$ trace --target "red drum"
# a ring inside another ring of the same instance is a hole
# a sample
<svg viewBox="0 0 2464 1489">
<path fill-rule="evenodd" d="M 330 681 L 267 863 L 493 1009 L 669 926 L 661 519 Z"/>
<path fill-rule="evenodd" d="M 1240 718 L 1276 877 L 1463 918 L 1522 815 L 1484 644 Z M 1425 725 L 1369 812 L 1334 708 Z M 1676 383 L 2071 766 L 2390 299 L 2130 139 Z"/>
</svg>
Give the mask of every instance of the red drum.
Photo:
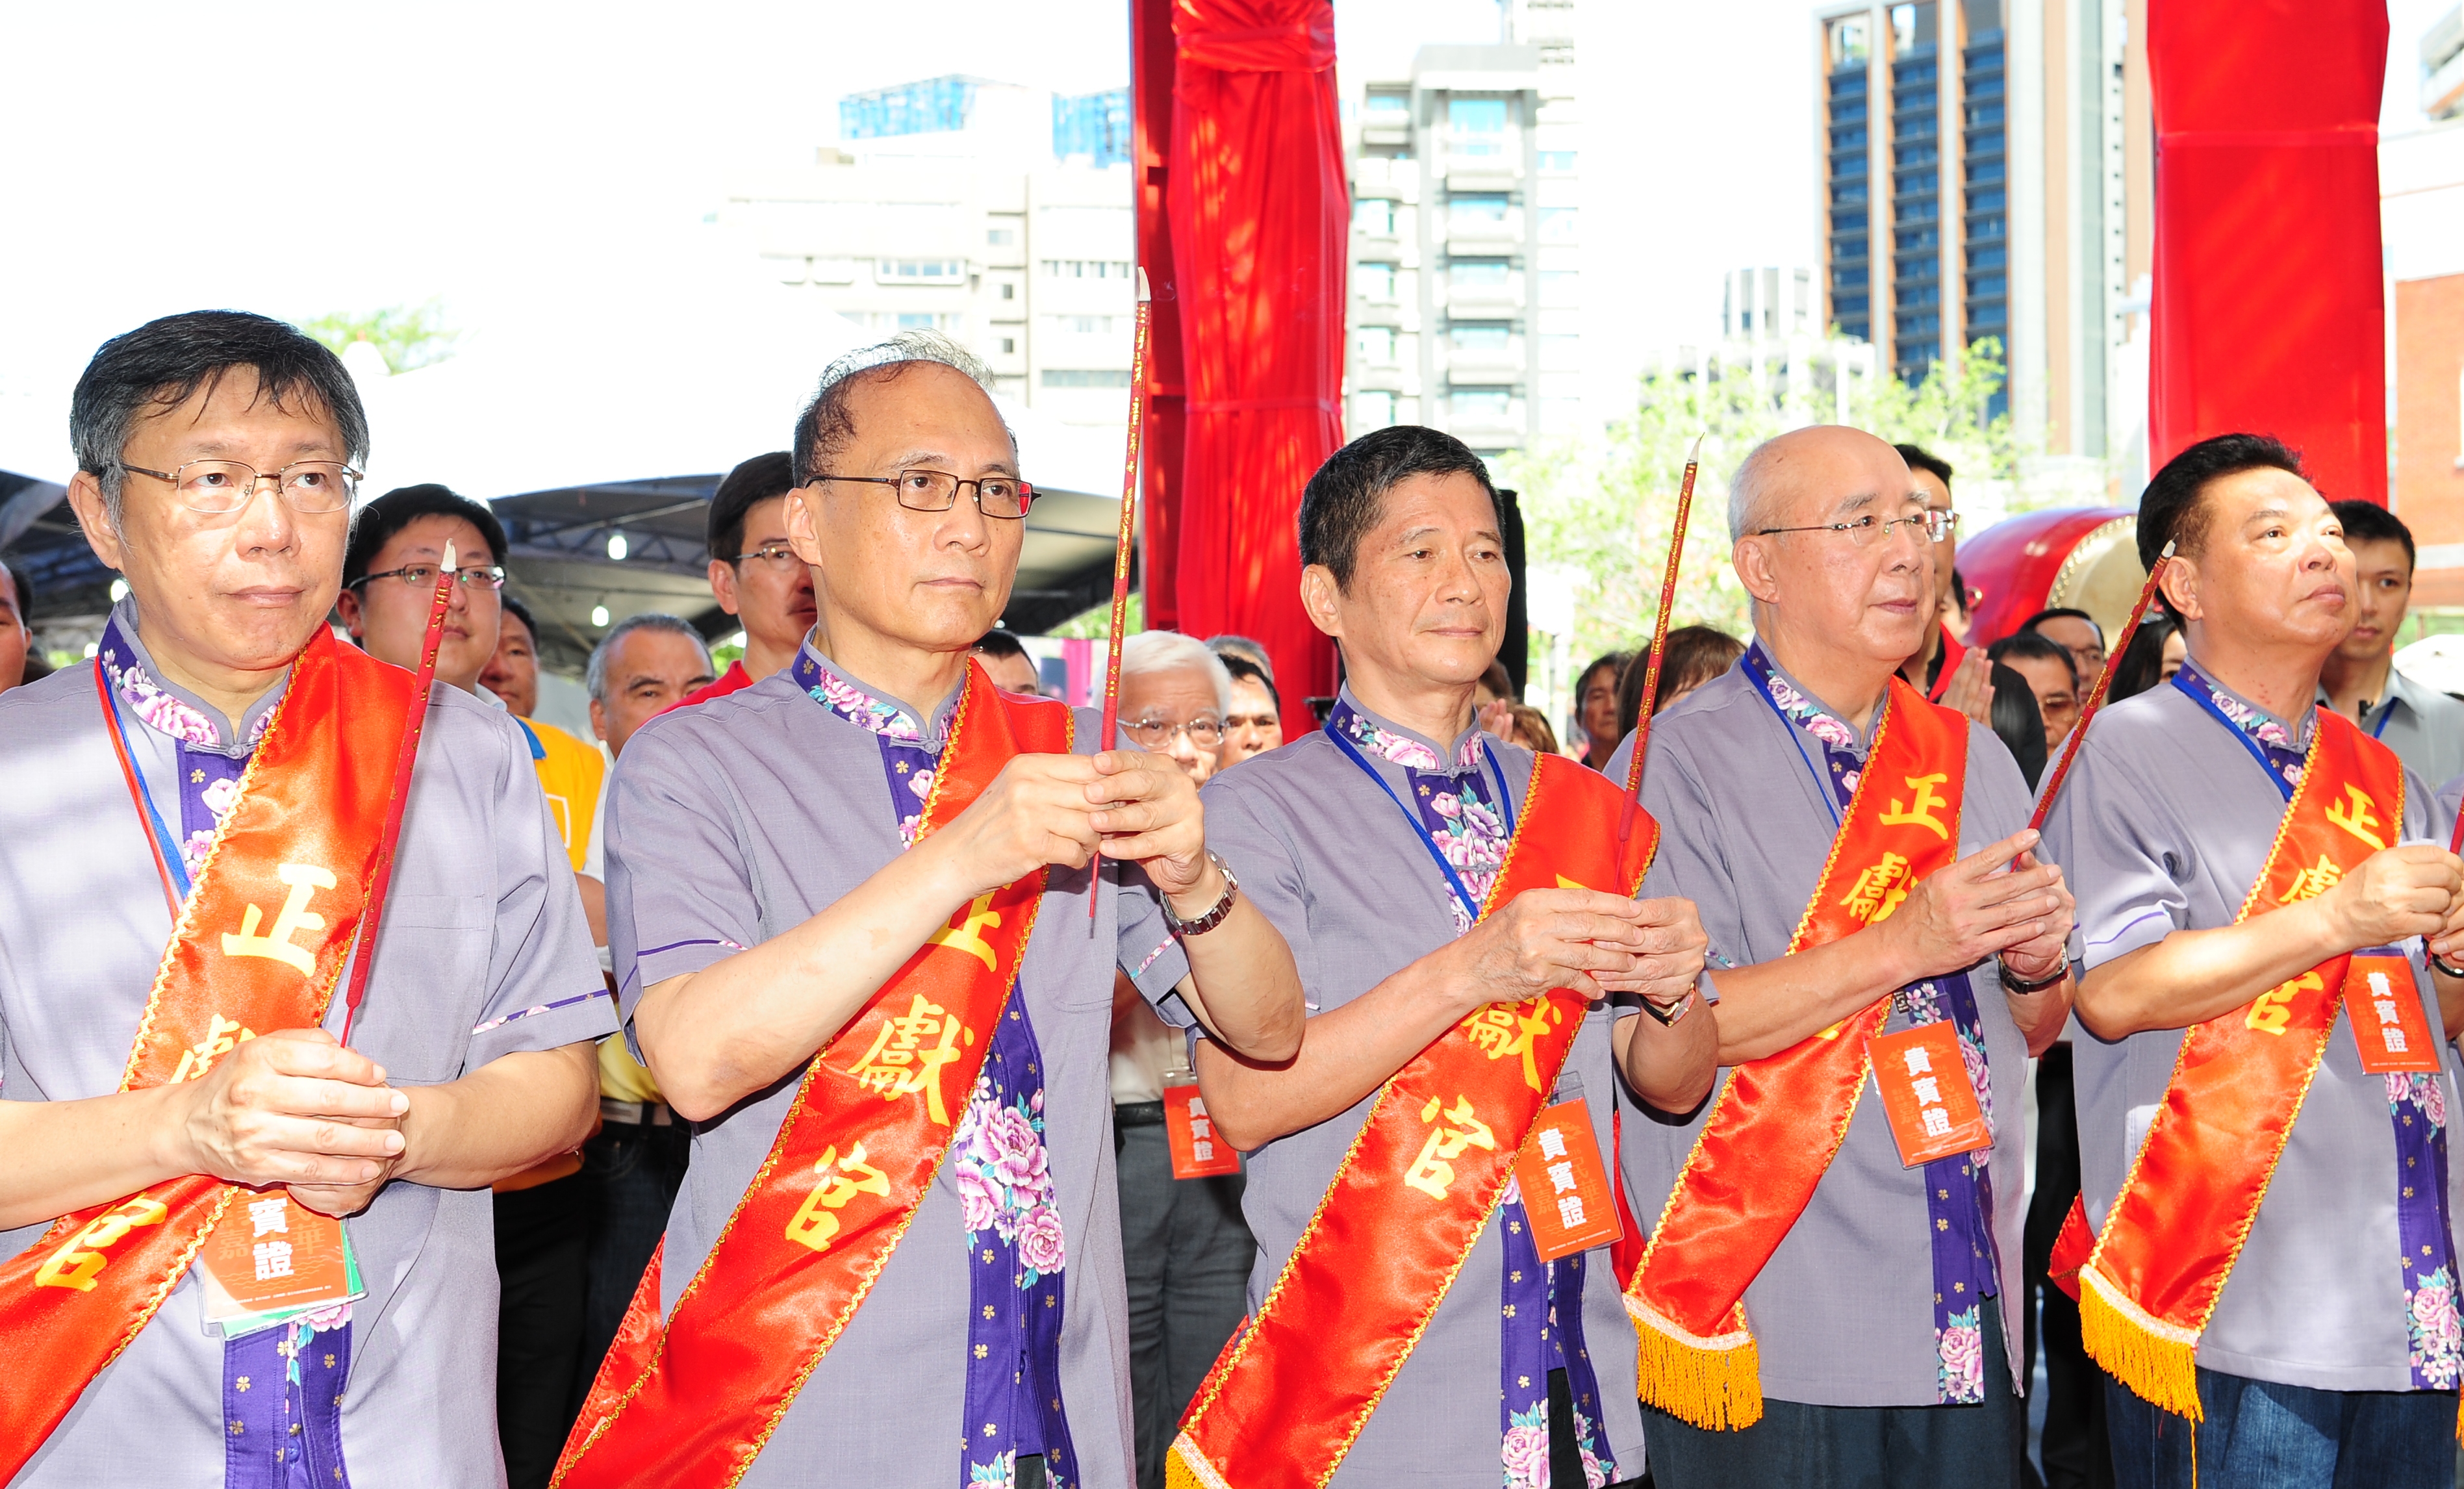
<svg viewBox="0 0 2464 1489">
<path fill-rule="evenodd" d="M 2016 631 L 2021 623 L 2043 609 L 2068 607 L 2087 611 L 2111 639 L 2126 622 L 2147 575 L 2137 558 L 2134 509 L 2060 509 L 2032 513 L 2004 519 L 1959 544 L 1958 566 L 1970 594 L 1969 646 L 1982 646 Z"/>
</svg>

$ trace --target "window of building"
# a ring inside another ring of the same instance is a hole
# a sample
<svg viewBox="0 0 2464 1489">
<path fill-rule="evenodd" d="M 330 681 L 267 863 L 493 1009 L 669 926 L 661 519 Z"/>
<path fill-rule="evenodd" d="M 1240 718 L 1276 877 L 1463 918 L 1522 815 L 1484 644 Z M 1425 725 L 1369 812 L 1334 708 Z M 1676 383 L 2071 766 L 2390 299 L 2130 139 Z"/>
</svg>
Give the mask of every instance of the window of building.
<svg viewBox="0 0 2464 1489">
<path fill-rule="evenodd" d="M 1899 140 L 1937 135 L 1939 122 L 1934 94 L 1927 92 L 1921 95 L 1903 96 L 1894 118 L 1894 133 Z"/>
<path fill-rule="evenodd" d="M 1902 201 L 1895 207 L 1895 220 L 1902 223 L 1922 222 L 1939 220 L 1940 207 L 1938 198 L 1928 195 Z"/>
<path fill-rule="evenodd" d="M 1390 366 L 1396 361 L 1396 332 L 1392 326 L 1362 326 L 1353 328 L 1353 354 L 1360 364 L 1371 366 Z"/>
<path fill-rule="evenodd" d="M 1831 69 L 1835 71 L 1865 68 L 1870 58 L 1871 40 L 1868 17 L 1862 14 L 1831 21 L 1827 28 L 1827 48 Z"/>
<path fill-rule="evenodd" d="M 1509 344 L 1510 323 L 1503 321 L 1453 321 L 1448 326 L 1449 342 L 1456 350 L 1468 351 L 1505 352 Z"/>
<path fill-rule="evenodd" d="M 1571 207 L 1543 208 L 1537 211 L 1539 240 L 1546 243 L 1573 243 L 1578 241 L 1578 208 Z"/>
<path fill-rule="evenodd" d="M 1895 302 L 1902 308 L 1935 306 L 1941 304 L 1941 286 L 1937 281 L 1927 280 L 1923 282 L 1903 281 L 1895 287 Z M 1921 272 L 1932 273 L 1931 265 L 1926 265 Z"/>
<path fill-rule="evenodd" d="M 1895 146 L 1893 153 L 1895 165 L 1901 167 L 1920 166 L 1934 164 L 1939 160 L 1940 150 L 1938 142 L 1929 140 L 1915 143 Z"/>
<path fill-rule="evenodd" d="M 1049 259 L 1042 261 L 1044 271 L 1048 277 L 1075 278 L 1131 278 L 1133 265 L 1126 261 L 1068 259 Z"/>
<path fill-rule="evenodd" d="M 1963 9 L 1968 39 L 1971 42 L 1981 41 L 2000 34 L 2004 26 L 2004 0 L 1964 0 Z"/>
<path fill-rule="evenodd" d="M 1998 128 L 1991 131 L 1970 133 L 1966 142 L 1967 153 L 1970 155 L 1997 155 L 2003 153 L 2005 144 L 2004 135 Z"/>
<path fill-rule="evenodd" d="M 1448 264 L 1447 271 L 1450 284 L 1456 288 L 1504 289 L 1507 283 L 1509 261 L 1504 258 L 1452 258 Z"/>
<path fill-rule="evenodd" d="M 1015 298 L 1015 291 L 1016 287 L 1013 283 L 1004 281 L 1000 286 L 1000 298 L 1003 300 L 1010 300 Z"/>
<path fill-rule="evenodd" d="M 1392 302 L 1396 297 L 1396 283 L 1397 266 L 1390 262 L 1363 261 L 1353 266 L 1354 293 L 1367 301 L 1381 303 Z"/>
<path fill-rule="evenodd" d="M 1997 300 L 1987 303 L 1972 305 L 1969 309 L 1968 323 L 1970 331 L 1981 332 L 1991 330 L 1997 331 L 2007 325 L 2007 308 L 2004 302 Z"/>
<path fill-rule="evenodd" d="M 1368 114 L 1380 117 L 1375 121 L 1382 123 L 1402 121 L 1396 116 L 1407 116 L 1409 111 L 1409 99 L 1407 95 L 1391 92 L 1370 92 L 1365 99 L 1365 107 Z"/>
<path fill-rule="evenodd" d="M 951 260 L 883 259 L 877 263 L 876 279 L 881 283 L 928 281 L 950 282 L 964 277 L 964 261 Z"/>
<path fill-rule="evenodd" d="M 1041 375 L 1041 384 L 1047 388 L 1127 388 L 1132 384 L 1129 369 L 1069 369 L 1045 368 Z"/>
<path fill-rule="evenodd" d="M 987 243 L 992 246 L 1013 246 L 1017 240 L 1017 232 L 1016 229 L 996 227 L 987 230 Z"/>
<path fill-rule="evenodd" d="M 1577 152 L 1571 150 L 1543 150 L 1537 152 L 1537 167 L 1543 174 L 1573 174 L 1576 171 Z"/>
<path fill-rule="evenodd" d="M 928 330 L 943 330 L 954 318 L 942 314 L 901 312 L 896 314 L 895 323 L 898 330 L 923 329 Z"/>
<path fill-rule="evenodd" d="M 1360 391 L 1353 394 L 1351 400 L 1351 427 L 1346 431 L 1351 438 L 1392 426 L 1396 421 L 1396 394 L 1390 391 Z"/>
<path fill-rule="evenodd" d="M 2003 190 L 1997 188 L 1987 190 L 1973 190 L 1969 193 L 1968 211 L 1972 212 L 2000 211 L 2006 207 L 2006 196 Z"/>
<path fill-rule="evenodd" d="M 1899 55 L 1936 45 L 1938 24 L 1937 6 L 1929 0 L 1919 3 L 1891 5 L 1888 11 L 1894 55 Z"/>
<path fill-rule="evenodd" d="M 1836 124 L 1832 131 L 1831 147 L 1833 152 L 1853 151 L 1862 152 L 1867 147 L 1868 136 L 1866 125 L 1860 120 L 1851 125 L 1842 128 Z M 1835 167 L 1846 163 L 1835 163 Z"/>
<path fill-rule="evenodd" d="M 1002 354 L 1007 355 L 1016 353 L 1016 341 L 1014 338 L 1000 338 L 1000 348 Z"/>
<path fill-rule="evenodd" d="M 1501 234 L 1507 231 L 1510 201 L 1507 193 L 1455 193 L 1448 198 L 1449 228 L 1453 233 Z"/>
<path fill-rule="evenodd" d="M 1867 287 L 1869 280 L 1869 266 L 1861 264 L 1851 266 L 1835 267 L 1833 277 L 1834 286 L 1837 289 L 1855 289 Z"/>
<path fill-rule="evenodd" d="M 1974 277 L 1969 281 L 1969 292 L 1971 296 L 1982 297 L 1999 297 L 2007 295 L 2007 276 L 2000 274 Z"/>
<path fill-rule="evenodd" d="M 2004 106 L 1999 100 L 1990 103 L 1969 103 L 1967 112 L 1967 122 L 1971 129 L 2001 124 L 2004 120 Z"/>
<path fill-rule="evenodd" d="M 1927 312 L 1921 314 L 1903 314 L 1895 316 L 1895 329 L 1903 342 L 1912 338 L 1938 335 L 1941 325 L 1939 312 Z M 1903 361 L 1906 360 L 1905 354 L 1916 349 L 1903 345 Z M 1926 355 L 1936 355 L 1931 350 Z"/>
<path fill-rule="evenodd" d="M 1988 270 L 2004 268 L 2007 264 L 2007 249 L 2000 247 L 1971 249 L 1969 257 L 1969 264 L 1971 274 Z"/>
<path fill-rule="evenodd" d="M 1128 318 L 1097 315 L 1068 315 L 1045 318 L 1054 331 L 1084 335 L 1106 335 L 1113 333 L 1117 325 Z"/>
<path fill-rule="evenodd" d="M 1834 304 L 1835 314 L 1840 317 L 1856 316 L 1863 318 L 1870 310 L 1870 296 L 1865 295 L 1836 296 Z M 1851 334 L 1862 336 L 1864 331 L 1861 325 Z"/>
<path fill-rule="evenodd" d="M 1834 125 L 1860 123 L 1867 120 L 1867 106 L 1864 96 L 1860 93 L 1853 97 L 1844 99 L 1835 99 L 1831 107 L 1831 119 Z"/>
<path fill-rule="evenodd" d="M 1999 215 L 1971 217 L 1968 223 L 1968 234 L 1970 240 L 1999 239 L 2005 236 L 2005 219 Z"/>
<path fill-rule="evenodd" d="M 2000 183 L 2005 178 L 2005 164 L 2000 158 L 1970 163 L 1967 168 L 1967 179 L 1971 186 L 1982 183 Z"/>
<path fill-rule="evenodd" d="M 1895 179 L 1895 193 L 1903 197 L 1934 192 L 1939 189 L 1939 172 L 1931 170 L 1898 172 Z"/>
<path fill-rule="evenodd" d="M 1451 153 L 1458 157 L 1502 157 L 1506 152 L 1507 104 L 1504 99 L 1450 97 L 1447 111 Z"/>
<path fill-rule="evenodd" d="M 1864 233 L 1869 228 L 1868 214 L 1863 211 L 1851 212 L 1835 212 L 1832 226 L 1834 233 Z M 1861 252 L 1861 241 L 1858 249 Z M 1844 244 L 1840 248 L 1844 252 Z"/>
<path fill-rule="evenodd" d="M 1868 183 L 1863 177 L 1835 183 L 1831 188 L 1831 199 L 1834 207 L 1861 206 L 1868 202 Z"/>
<path fill-rule="evenodd" d="M 1897 231 L 1895 235 L 1895 249 L 1903 253 L 1926 250 L 1936 247 L 1939 242 L 1939 230 L 1937 227 L 1928 226 L 1916 229 Z"/>
<path fill-rule="evenodd" d="M 1579 274 L 1575 271 L 1544 271 L 1539 274 L 1539 304 L 1548 307 L 1571 307 L 1579 303 Z"/>
<path fill-rule="evenodd" d="M 1507 422 L 1511 416 L 1511 389 L 1507 387 L 1469 387 L 1458 386 L 1450 389 L 1448 397 L 1451 417 L 1455 420 L 1473 423 L 1499 424 Z"/>
<path fill-rule="evenodd" d="M 1353 226 L 1356 230 L 1375 236 L 1392 236 L 1394 231 L 1394 203 L 1388 199 L 1364 197 L 1355 199 L 1353 206 Z"/>
</svg>

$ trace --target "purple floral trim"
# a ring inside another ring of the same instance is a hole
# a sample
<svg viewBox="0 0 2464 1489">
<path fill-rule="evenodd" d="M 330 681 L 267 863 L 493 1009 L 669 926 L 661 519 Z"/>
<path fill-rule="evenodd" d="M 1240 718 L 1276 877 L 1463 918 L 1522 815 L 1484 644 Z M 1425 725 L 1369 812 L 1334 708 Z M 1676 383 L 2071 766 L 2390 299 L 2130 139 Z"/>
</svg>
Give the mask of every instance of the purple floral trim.
<svg viewBox="0 0 2464 1489">
<path fill-rule="evenodd" d="M 879 736 L 916 743 L 924 738 L 922 727 L 913 714 L 900 705 L 873 697 L 818 661 L 810 650 L 801 651 L 792 669 L 794 679 L 815 700 L 842 717 Z"/>
<path fill-rule="evenodd" d="M 158 732 L 177 741 L 208 749 L 223 748 L 220 726 L 205 712 L 160 686 L 130 646 L 124 655 L 115 624 L 97 658 L 122 701 L 137 717 Z M 270 722 L 275 711 L 267 708 L 251 725 L 249 744 L 253 746 Z"/>
<path fill-rule="evenodd" d="M 604 986 L 581 995 L 529 1007 L 507 1014 L 475 1026 L 471 1032 L 474 1036 L 488 1032 L 517 1020 L 585 1003 L 592 999 L 609 996 Z"/>
<path fill-rule="evenodd" d="M 1854 730 L 1780 676 L 1756 640 L 1751 649 L 1757 665 L 1748 670 L 1760 681 L 1779 712 L 1831 748 L 1853 753 L 1858 747 Z M 1853 779 L 1848 789 L 1854 790 Z"/>
<path fill-rule="evenodd" d="M 1355 709 L 1345 709 L 1342 722 L 1348 735 L 1367 750 L 1407 769 L 1429 771 L 1446 770 L 1436 750 L 1424 742 L 1378 725 Z M 1479 760 L 1479 733 L 1474 731 L 1466 734 L 1451 769 L 1457 771 L 1476 768 Z"/>
<path fill-rule="evenodd" d="M 2464 1325 L 2458 1322 L 2453 1240 L 2442 1202 L 2447 1191 L 2446 1100 L 2444 1073 L 2389 1073 L 2383 1076 L 2395 1133 L 2399 1167 L 2398 1228 L 2403 1253 L 2409 1364 L 2414 1390 L 2453 1390 L 2464 1377 Z"/>
</svg>

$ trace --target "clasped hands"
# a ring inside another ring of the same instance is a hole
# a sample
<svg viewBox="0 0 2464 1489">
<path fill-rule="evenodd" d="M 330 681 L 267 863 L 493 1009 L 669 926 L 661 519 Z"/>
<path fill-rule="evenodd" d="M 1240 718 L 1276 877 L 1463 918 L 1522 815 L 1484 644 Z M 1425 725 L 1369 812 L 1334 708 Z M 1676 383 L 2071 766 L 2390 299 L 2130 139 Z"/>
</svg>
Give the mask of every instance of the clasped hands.
<svg viewBox="0 0 2464 1489">
<path fill-rule="evenodd" d="M 322 1028 L 281 1030 L 239 1042 L 198 1080 L 162 1088 L 171 1110 L 157 1131 L 165 1168 L 253 1187 L 284 1186 L 303 1207 L 339 1217 L 363 1210 L 403 1161 L 407 1140 L 402 1127 L 411 1106 L 407 1094 L 386 1084 L 386 1072 L 362 1053 L 343 1046 Z"/>
<path fill-rule="evenodd" d="M 1635 994 L 1663 1008 L 1681 1001 L 1693 989 L 1705 964 L 1708 942 L 1692 901 L 1679 898 L 1641 900 L 1585 888 L 1534 888 L 1522 892 L 1450 945 L 1445 953 L 1457 962 L 1451 985 L 1463 990 L 1466 1013 L 1492 1002 L 1522 1002 L 1563 987 L 1595 1001 L 1612 994 Z"/>
<path fill-rule="evenodd" d="M 1185 919 L 1201 913 L 1221 896 L 1221 877 L 1205 852 L 1203 815 L 1195 782 L 1167 756 L 1133 750 L 1110 750 L 1095 755 L 1023 754 L 1012 757 L 979 798 L 927 842 L 957 857 L 957 871 L 977 894 L 1003 887 L 1044 866 L 1085 867 L 1098 856 L 1140 863 L 1151 880 Z"/>
</svg>

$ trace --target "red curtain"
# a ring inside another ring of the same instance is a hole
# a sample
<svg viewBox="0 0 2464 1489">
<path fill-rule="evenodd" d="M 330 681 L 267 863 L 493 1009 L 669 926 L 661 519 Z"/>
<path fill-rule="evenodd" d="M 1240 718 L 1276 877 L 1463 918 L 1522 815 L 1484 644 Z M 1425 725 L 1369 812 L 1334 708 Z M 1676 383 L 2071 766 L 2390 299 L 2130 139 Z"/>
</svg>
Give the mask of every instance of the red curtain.
<svg viewBox="0 0 2464 1489">
<path fill-rule="evenodd" d="M 1131 0 L 1133 68 L 1133 142 L 1138 261 L 1146 270 L 1155 305 L 1149 355 L 1147 420 L 1142 441 L 1141 537 L 1146 561 L 1141 572 L 1145 624 L 1155 629 L 1177 629 L 1176 515 L 1183 454 L 1186 393 L 1182 369 L 1180 309 L 1171 221 L 1165 204 L 1172 151 L 1176 54 L 1171 0 Z"/>
<path fill-rule="evenodd" d="M 2160 464 L 2198 439 L 2233 430 L 2274 434 L 2302 451 L 2314 483 L 2330 499 L 2387 500 L 2385 335 L 2376 131 L 2389 31 L 2385 0 L 2163 0 L 2148 7 L 2148 50 L 2156 134 L 2151 464 Z"/>
<path fill-rule="evenodd" d="M 1165 469 L 1149 485 L 1166 487 L 1148 530 L 1150 622 L 1201 637 L 1227 631 L 1258 638 L 1273 656 L 1287 736 L 1313 727 L 1304 699 L 1334 691 L 1334 648 L 1309 622 L 1298 602 L 1297 508 L 1304 482 L 1341 442 L 1340 401 L 1349 210 L 1338 121 L 1331 0 L 1169 0 L 1175 56 L 1170 148 L 1163 166 L 1163 223 L 1150 225 L 1141 181 L 1141 250 L 1166 232 L 1178 325 L 1178 389 L 1185 393 L 1177 475 Z M 1151 98 L 1149 36 L 1138 38 L 1141 104 Z M 1171 385 L 1160 358 L 1150 395 Z M 1166 447 L 1150 416 L 1158 458 Z"/>
</svg>

